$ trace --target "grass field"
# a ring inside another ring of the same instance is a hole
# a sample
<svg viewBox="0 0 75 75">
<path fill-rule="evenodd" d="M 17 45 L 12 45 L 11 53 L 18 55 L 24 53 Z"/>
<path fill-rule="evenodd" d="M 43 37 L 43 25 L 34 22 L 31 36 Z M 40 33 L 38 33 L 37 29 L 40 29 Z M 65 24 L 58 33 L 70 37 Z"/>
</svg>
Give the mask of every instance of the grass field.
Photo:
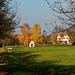
<svg viewBox="0 0 75 75">
<path fill-rule="evenodd" d="M 10 53 L 6 52 L 3 53 L 4 59 L 4 60 L 8 60 L 9 61 L 9 65 L 5 67 L 7 68 L 7 70 L 9 73 L 9 75 L 75 75 L 75 46 L 53 46 L 49 47 L 36 47 L 32 48 L 26 47 L 16 47 L 12 49 L 14 50 Z M 0 47 L 1 53 L 2 51 Z"/>
</svg>

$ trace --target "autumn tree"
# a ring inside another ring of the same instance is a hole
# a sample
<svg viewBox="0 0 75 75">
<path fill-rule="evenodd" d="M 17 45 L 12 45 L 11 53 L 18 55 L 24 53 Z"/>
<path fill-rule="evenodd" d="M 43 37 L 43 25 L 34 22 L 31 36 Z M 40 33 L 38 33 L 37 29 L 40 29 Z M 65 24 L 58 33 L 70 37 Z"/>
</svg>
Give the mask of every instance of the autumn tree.
<svg viewBox="0 0 75 75">
<path fill-rule="evenodd" d="M 19 45 L 20 43 L 19 39 L 20 35 L 21 34 L 11 34 L 11 38 L 13 38 L 9 40 L 12 40 L 8 43 L 13 45 L 16 46 L 14 45 Z"/>
<path fill-rule="evenodd" d="M 29 44 L 29 40 L 31 39 L 29 39 L 31 35 L 30 32 L 31 28 L 30 28 L 29 24 L 25 23 L 21 26 L 20 27 L 21 31 L 21 35 L 19 39 L 20 39 L 20 40 L 24 45 L 28 45 Z"/>
<path fill-rule="evenodd" d="M 50 0 L 45 0 L 49 6 L 50 9 L 54 11 L 54 15 L 55 14 L 59 13 L 57 14 L 59 15 L 55 15 L 61 20 L 62 25 L 63 23 L 66 28 L 70 28 L 71 26 L 71 28 L 75 27 L 75 0 L 52 0 L 54 1 Z M 75 30 L 75 29 L 74 28 L 74 30 Z M 75 32 L 74 31 L 74 33 L 75 33 Z"/>
<path fill-rule="evenodd" d="M 18 34 L 10 34 L 9 37 L 5 37 L 4 41 L 3 39 L 0 39 L 0 44 L 4 45 L 3 46 L 3 47 L 3 51 L 5 47 L 4 46 L 7 45 L 14 45 L 14 46 L 19 44 L 20 43 L 19 39 Z"/>
<path fill-rule="evenodd" d="M 41 43 L 42 41 L 42 36 L 40 35 L 41 33 L 41 29 L 39 24 L 35 24 L 32 29 L 30 33 L 31 33 L 32 36 L 30 37 L 32 41 L 34 41 L 35 44 Z"/>
<path fill-rule="evenodd" d="M 73 36 L 73 33 L 68 29 L 67 28 L 66 33 L 69 37 L 69 41 L 72 43 L 74 43 L 75 41 L 75 36 Z"/>
<path fill-rule="evenodd" d="M 50 35 L 47 35 L 45 38 L 45 44 L 51 44 L 51 40 L 53 39 L 50 39 Z"/>
</svg>

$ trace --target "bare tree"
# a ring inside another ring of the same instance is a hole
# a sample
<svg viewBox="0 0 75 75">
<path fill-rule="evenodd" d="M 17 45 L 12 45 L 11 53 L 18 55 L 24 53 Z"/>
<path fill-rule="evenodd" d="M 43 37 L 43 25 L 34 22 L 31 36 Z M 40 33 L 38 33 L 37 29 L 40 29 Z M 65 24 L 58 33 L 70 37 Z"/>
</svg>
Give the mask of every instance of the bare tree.
<svg viewBox="0 0 75 75">
<path fill-rule="evenodd" d="M 70 28 L 71 26 L 71 28 L 75 27 L 75 0 L 45 0 L 49 6 L 50 9 L 59 14 L 58 15 L 57 17 L 61 20 L 61 23 L 65 24 L 65 27 Z M 66 25 L 67 25 L 67 26 L 66 27 Z"/>
<path fill-rule="evenodd" d="M 53 29 L 53 33 L 57 34 L 56 35 L 60 33 L 63 33 L 64 31 L 63 26 L 59 25 L 60 26 L 56 25 L 55 26 Z"/>
<path fill-rule="evenodd" d="M 42 33 L 43 38 L 43 42 L 45 45 L 46 41 L 47 33 L 44 29 L 43 31 L 43 35 Z"/>
</svg>

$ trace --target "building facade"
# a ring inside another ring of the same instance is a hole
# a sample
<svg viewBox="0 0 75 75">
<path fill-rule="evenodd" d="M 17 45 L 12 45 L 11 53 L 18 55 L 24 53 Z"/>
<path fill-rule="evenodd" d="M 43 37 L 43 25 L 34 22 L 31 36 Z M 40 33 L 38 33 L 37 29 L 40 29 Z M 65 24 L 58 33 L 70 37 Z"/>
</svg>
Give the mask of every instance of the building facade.
<svg viewBox="0 0 75 75">
<path fill-rule="evenodd" d="M 70 43 L 69 40 L 69 36 L 65 33 L 61 33 L 57 35 L 57 41 L 62 44 L 69 44 Z"/>
</svg>

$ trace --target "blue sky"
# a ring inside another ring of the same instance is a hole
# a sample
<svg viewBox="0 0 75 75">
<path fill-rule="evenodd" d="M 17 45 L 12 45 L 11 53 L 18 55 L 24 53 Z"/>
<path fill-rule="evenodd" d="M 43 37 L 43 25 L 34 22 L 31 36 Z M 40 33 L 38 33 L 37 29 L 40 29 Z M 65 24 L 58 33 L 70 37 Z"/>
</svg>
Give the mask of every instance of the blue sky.
<svg viewBox="0 0 75 75">
<path fill-rule="evenodd" d="M 58 19 L 52 15 L 52 11 L 48 9 L 50 8 L 49 7 L 45 1 L 41 0 L 17 0 L 15 1 L 19 4 L 18 8 L 18 12 L 17 15 L 18 13 L 21 17 L 21 21 L 19 25 L 19 26 L 22 25 L 24 24 L 22 23 L 27 23 L 31 26 L 29 27 L 33 27 L 35 23 L 36 24 L 39 24 L 41 28 L 42 31 L 45 30 L 48 32 L 47 28 L 46 28 L 45 24 L 46 22 L 49 26 L 49 28 L 52 32 L 53 26 L 50 26 L 50 22 L 56 21 Z M 17 33 L 19 34 L 20 33 L 20 29 L 17 29 L 16 32 Z M 51 32 L 47 33 L 50 34 L 50 33 Z"/>
</svg>

